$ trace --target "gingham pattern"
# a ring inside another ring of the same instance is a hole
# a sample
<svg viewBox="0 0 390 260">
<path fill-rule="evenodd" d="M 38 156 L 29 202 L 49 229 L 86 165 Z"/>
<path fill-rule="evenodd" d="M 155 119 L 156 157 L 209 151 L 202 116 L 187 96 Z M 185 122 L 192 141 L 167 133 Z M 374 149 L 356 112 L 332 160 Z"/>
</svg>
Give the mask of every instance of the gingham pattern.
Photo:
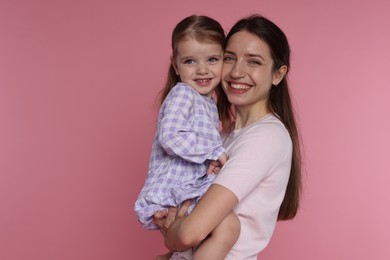
<svg viewBox="0 0 390 260">
<path fill-rule="evenodd" d="M 154 140 L 147 178 L 134 207 L 140 221 L 146 229 L 157 229 L 152 220 L 152 215 L 157 211 L 173 206 L 177 206 L 185 200 L 191 198 L 199 198 L 207 189 L 213 180 L 215 175 L 207 175 L 208 160 L 217 160 L 224 151 L 218 129 L 219 123 L 217 109 L 214 101 L 200 94 L 187 84 L 179 83 L 170 92 L 160 109 L 157 128 Z"/>
</svg>

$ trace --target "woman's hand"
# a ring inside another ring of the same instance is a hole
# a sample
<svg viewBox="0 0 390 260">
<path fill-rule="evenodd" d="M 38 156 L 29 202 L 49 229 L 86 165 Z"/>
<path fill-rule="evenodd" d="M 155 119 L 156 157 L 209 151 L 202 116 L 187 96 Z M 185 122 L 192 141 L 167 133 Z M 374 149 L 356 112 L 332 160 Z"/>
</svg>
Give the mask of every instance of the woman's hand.
<svg viewBox="0 0 390 260">
<path fill-rule="evenodd" d="M 159 227 L 161 232 L 165 239 L 167 232 L 169 228 L 176 219 L 184 217 L 192 201 L 191 199 L 190 199 L 183 202 L 179 210 L 175 207 L 170 207 L 168 211 L 165 210 L 155 213 L 153 217 L 153 221 L 155 225 Z"/>
</svg>

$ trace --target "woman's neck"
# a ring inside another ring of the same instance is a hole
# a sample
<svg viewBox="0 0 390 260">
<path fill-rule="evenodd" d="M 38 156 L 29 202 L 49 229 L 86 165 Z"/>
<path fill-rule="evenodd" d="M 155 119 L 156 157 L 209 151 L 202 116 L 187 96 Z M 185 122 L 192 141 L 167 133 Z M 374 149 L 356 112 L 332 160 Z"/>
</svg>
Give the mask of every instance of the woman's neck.
<svg viewBox="0 0 390 260">
<path fill-rule="evenodd" d="M 270 110 L 264 105 L 262 105 L 258 104 L 260 105 L 242 106 L 236 106 L 235 109 L 236 118 L 235 119 L 235 129 L 240 129 L 245 127 L 249 125 L 263 117 L 269 113 L 270 113 Z"/>
</svg>

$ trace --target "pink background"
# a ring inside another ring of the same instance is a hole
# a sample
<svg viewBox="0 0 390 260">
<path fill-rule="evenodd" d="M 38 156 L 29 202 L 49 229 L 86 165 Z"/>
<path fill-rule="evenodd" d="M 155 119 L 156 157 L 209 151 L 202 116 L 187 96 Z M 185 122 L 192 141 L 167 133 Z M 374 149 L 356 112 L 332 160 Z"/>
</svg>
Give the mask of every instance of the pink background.
<svg viewBox="0 0 390 260">
<path fill-rule="evenodd" d="M 259 258 L 271 260 L 390 259 L 390 211 L 389 202 L 390 164 L 390 105 L 389 74 L 390 64 L 390 21 L 388 1 L 367 0 L 359 1 L 292 1 L 286 0 L 212 1 L 208 0 L 188 1 L 135 1 L 81 0 L 63 1 L 41 0 L 32 1 L 0 0 L 0 260 L 150 259 L 157 253 L 165 252 L 160 233 L 141 230 L 132 209 L 135 199 L 143 184 L 147 169 L 157 109 L 156 97 L 164 82 L 169 61 L 171 30 L 179 20 L 193 13 L 209 15 L 219 20 L 227 31 L 239 18 L 252 13 L 261 13 L 277 23 L 287 33 L 292 49 L 291 89 L 296 106 L 304 147 L 304 194 L 301 211 L 295 220 L 278 224 L 273 240 Z"/>
</svg>

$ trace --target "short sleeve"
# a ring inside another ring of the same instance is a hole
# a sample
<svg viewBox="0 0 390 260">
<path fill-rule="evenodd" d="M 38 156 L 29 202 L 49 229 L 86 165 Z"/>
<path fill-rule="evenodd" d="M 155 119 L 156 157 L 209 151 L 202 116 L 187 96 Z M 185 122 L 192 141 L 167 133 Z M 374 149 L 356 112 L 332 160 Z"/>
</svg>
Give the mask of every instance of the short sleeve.
<svg viewBox="0 0 390 260">
<path fill-rule="evenodd" d="M 289 134 L 282 124 L 272 123 L 268 123 L 253 127 L 234 140 L 227 148 L 229 159 L 223 167 L 214 182 L 227 188 L 235 194 L 239 201 L 246 197 L 251 191 L 271 175 L 277 172 L 277 168 L 284 163 L 291 163 L 292 145 Z M 280 185 L 285 185 L 285 182 L 280 182 Z M 275 183 L 271 185 L 279 185 L 279 183 Z"/>
</svg>

